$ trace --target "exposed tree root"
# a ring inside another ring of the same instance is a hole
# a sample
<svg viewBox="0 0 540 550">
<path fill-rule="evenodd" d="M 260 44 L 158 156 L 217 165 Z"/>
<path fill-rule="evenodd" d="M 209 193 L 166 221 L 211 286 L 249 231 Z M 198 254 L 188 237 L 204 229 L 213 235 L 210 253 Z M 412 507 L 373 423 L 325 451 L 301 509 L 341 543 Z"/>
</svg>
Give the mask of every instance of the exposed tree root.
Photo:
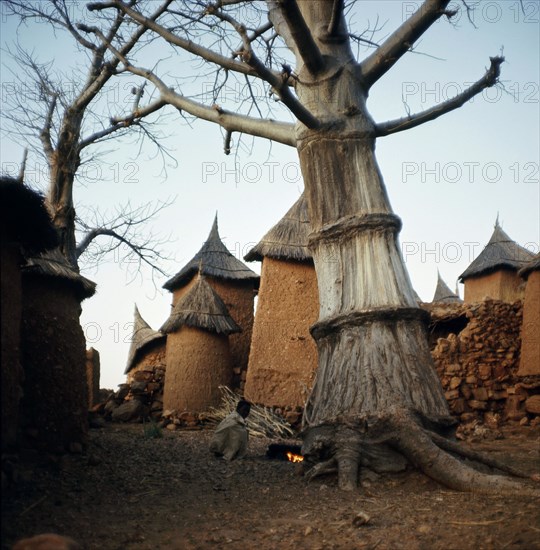
<svg viewBox="0 0 540 550">
<path fill-rule="evenodd" d="M 527 479 L 535 479 L 535 476 L 522 471 L 504 463 L 492 457 L 485 453 L 482 453 L 463 446 L 456 442 L 442 437 L 437 434 L 430 434 L 432 440 L 440 448 L 463 457 L 506 473 L 512 476 Z"/>
<path fill-rule="evenodd" d="M 310 480 L 320 475 L 338 472 L 338 486 L 344 490 L 354 490 L 358 485 L 359 467 L 366 466 L 376 471 L 396 471 L 404 464 L 395 456 L 405 457 L 408 462 L 442 485 L 460 491 L 490 494 L 511 493 L 523 496 L 540 496 L 540 489 L 530 484 L 515 480 L 507 476 L 482 472 L 452 455 L 459 456 L 504 472 L 512 476 L 537 480 L 538 476 L 532 476 L 482 453 L 468 449 L 446 438 L 426 429 L 412 413 L 401 410 L 384 417 L 373 419 L 369 422 L 328 424 L 307 430 L 304 439 L 303 453 L 306 458 L 306 477 Z"/>
</svg>

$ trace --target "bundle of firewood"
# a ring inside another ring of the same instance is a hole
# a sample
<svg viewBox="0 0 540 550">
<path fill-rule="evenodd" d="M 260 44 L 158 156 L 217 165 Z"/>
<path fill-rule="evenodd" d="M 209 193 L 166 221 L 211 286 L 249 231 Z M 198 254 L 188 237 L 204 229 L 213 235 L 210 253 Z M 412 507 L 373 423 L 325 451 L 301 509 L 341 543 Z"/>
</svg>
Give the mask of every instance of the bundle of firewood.
<svg viewBox="0 0 540 550">
<path fill-rule="evenodd" d="M 250 435 L 257 437 L 263 437 L 286 438 L 294 436 L 295 432 L 289 423 L 282 417 L 278 415 L 272 410 L 263 406 L 252 404 L 251 410 L 247 420 L 247 424 Z M 209 424 L 217 424 L 222 421 L 225 417 L 235 410 L 240 397 L 227 387 L 219 386 L 222 393 L 222 402 L 220 408 L 212 408 L 209 412 L 204 414 L 205 421 Z"/>
</svg>

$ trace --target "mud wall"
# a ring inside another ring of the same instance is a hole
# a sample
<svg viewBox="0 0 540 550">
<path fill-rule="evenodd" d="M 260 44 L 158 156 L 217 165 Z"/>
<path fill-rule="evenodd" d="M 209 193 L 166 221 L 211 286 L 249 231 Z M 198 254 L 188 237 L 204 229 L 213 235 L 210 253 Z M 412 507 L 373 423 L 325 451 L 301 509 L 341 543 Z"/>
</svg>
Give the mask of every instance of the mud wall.
<svg viewBox="0 0 540 550">
<path fill-rule="evenodd" d="M 516 271 L 506 270 L 500 270 L 489 274 L 478 277 L 467 278 L 464 284 L 464 301 L 467 303 L 473 303 L 482 301 L 486 299 L 499 300 L 511 303 L 524 298 L 524 282 L 518 275 Z"/>
<path fill-rule="evenodd" d="M 317 350 L 316 345 L 309 332 L 309 327 L 317 320 L 319 307 L 316 275 L 314 267 L 308 263 L 294 262 L 265 258 L 262 265 L 261 280 L 245 389 L 245 397 L 254 402 L 267 406 L 288 407 L 303 406 L 313 383 L 314 374 L 317 367 Z"/>
<path fill-rule="evenodd" d="M 520 365 L 518 374 L 523 376 L 530 375 L 540 375 L 540 271 L 537 270 L 530 273 L 526 284 L 523 313 L 523 322 L 521 334 L 522 339 Z"/>
<path fill-rule="evenodd" d="M 12 246 L 2 243 L 1 249 L 1 271 L 0 276 L 2 313 L 1 318 L 1 406 L 2 450 L 15 447 L 19 412 L 19 403 L 22 392 L 23 373 L 20 362 L 21 295 L 21 273 L 20 269 L 21 257 L 18 246 Z"/>
<path fill-rule="evenodd" d="M 211 407 L 219 406 L 221 400 L 220 385 L 230 385 L 232 378 L 232 364 L 229 346 L 228 337 L 189 327 L 182 327 L 179 331 L 168 334 L 166 350 L 166 365 L 163 401 L 163 410 L 174 410 L 180 413 L 184 411 L 197 412 L 202 412 Z"/>
<path fill-rule="evenodd" d="M 86 373 L 86 343 L 79 319 L 81 306 L 72 289 L 59 279 L 23 274 L 22 285 L 21 361 L 25 376 L 20 411 L 21 433 L 26 444 L 52 452 L 63 452 L 85 443 L 88 426 L 88 399 Z"/>
</svg>

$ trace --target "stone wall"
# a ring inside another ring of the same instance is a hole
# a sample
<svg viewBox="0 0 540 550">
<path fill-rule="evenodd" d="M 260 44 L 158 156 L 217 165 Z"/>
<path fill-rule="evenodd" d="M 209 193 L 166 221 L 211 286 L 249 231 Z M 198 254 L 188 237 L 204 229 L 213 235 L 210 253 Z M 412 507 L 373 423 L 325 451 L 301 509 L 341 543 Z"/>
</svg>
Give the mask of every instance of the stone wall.
<svg viewBox="0 0 540 550">
<path fill-rule="evenodd" d="M 440 335 L 432 348 L 432 355 L 452 412 L 464 423 L 477 420 L 495 428 L 505 421 L 519 421 L 523 424 L 538 423 L 540 391 L 540 377 L 518 377 L 521 341 L 520 336 L 523 308 L 521 300 L 511 303 L 493 300 L 471 304 L 426 305 L 432 315 L 431 332 Z M 452 327 L 464 327 L 458 332 L 453 332 Z M 448 333 L 443 337 L 444 327 L 448 327 Z"/>
</svg>

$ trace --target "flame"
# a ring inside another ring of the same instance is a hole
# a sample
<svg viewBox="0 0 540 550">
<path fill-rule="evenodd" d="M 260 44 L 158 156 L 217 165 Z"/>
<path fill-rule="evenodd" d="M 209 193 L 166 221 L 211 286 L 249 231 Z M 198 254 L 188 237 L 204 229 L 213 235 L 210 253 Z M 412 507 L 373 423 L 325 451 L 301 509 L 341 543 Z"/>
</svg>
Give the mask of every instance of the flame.
<svg viewBox="0 0 540 550">
<path fill-rule="evenodd" d="M 286 453 L 287 457 L 287 459 L 291 462 L 295 463 L 302 462 L 304 459 L 304 457 L 300 455 L 297 455 L 289 451 L 289 452 Z"/>
</svg>

